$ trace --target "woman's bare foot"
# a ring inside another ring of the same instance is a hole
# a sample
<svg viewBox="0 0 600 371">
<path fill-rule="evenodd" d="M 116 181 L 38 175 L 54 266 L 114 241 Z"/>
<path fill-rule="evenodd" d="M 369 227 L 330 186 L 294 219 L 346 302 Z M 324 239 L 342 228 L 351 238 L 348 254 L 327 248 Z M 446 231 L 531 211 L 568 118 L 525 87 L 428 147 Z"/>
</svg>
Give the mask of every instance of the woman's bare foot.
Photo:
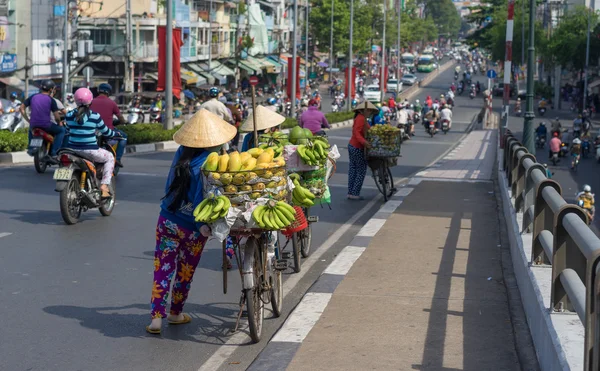
<svg viewBox="0 0 600 371">
<path fill-rule="evenodd" d="M 160 333 L 162 324 L 162 318 L 154 318 L 153 320 L 152 318 L 151 324 L 146 327 L 146 329 L 149 333 L 153 333 L 157 334 Z"/>
<path fill-rule="evenodd" d="M 170 314 L 167 316 L 167 320 L 170 322 L 180 322 L 184 320 L 185 318 L 182 312 L 177 315 Z"/>
</svg>

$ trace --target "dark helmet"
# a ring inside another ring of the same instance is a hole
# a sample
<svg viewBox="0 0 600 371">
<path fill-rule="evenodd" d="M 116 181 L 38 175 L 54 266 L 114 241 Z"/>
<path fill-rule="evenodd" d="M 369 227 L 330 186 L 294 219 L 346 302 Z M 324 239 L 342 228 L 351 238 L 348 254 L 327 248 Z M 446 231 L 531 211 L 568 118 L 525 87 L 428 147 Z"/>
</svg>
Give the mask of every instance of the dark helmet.
<svg viewBox="0 0 600 371">
<path fill-rule="evenodd" d="M 212 98 L 217 97 L 219 93 L 219 92 L 218 88 L 214 87 L 210 88 L 209 92 L 209 96 Z"/>
<path fill-rule="evenodd" d="M 99 93 L 104 93 L 108 95 L 110 95 L 112 92 L 112 87 L 111 85 L 106 83 L 103 83 L 99 85 L 98 90 Z"/>
<path fill-rule="evenodd" d="M 49 91 L 55 88 L 56 86 L 56 84 L 51 80 L 46 80 L 42 82 L 40 87 L 42 91 Z"/>
<path fill-rule="evenodd" d="M 12 99 L 16 99 L 18 96 L 16 92 L 12 92 L 10 95 L 11 100 Z"/>
<path fill-rule="evenodd" d="M 225 97 L 227 101 L 227 102 L 231 102 L 233 101 L 233 97 L 232 94 L 228 93 L 226 95 L 225 93 Z"/>
</svg>

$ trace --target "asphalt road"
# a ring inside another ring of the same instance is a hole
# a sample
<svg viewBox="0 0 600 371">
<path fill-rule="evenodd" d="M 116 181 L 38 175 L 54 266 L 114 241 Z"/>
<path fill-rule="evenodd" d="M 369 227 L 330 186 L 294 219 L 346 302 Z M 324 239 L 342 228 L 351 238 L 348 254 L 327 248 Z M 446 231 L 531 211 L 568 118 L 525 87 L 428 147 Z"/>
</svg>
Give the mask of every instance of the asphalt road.
<svg viewBox="0 0 600 371">
<path fill-rule="evenodd" d="M 155 226 L 165 182 L 173 154 L 166 152 L 126 156 L 124 160 L 125 167 L 117 179 L 117 204 L 111 217 L 101 217 L 95 209 L 84 214 L 81 223 L 66 227 L 60 216 L 58 195 L 55 191 L 51 172 L 38 176 L 31 166 L 0 168 L 0 297 L 0 316 L 5 319 L 1 329 L 0 370 L 199 370 L 243 370 L 250 364 L 307 290 L 340 250 L 348 244 L 361 227 L 383 204 L 371 177 L 367 177 L 363 191 L 364 201 L 346 201 L 348 162 L 346 147 L 352 129 L 329 131 L 330 141 L 341 148 L 336 173 L 330 181 L 333 201 L 331 208 L 312 208 L 321 220 L 313 226 L 313 250 L 299 274 L 285 272 L 283 317 L 264 321 L 263 342 L 251 344 L 244 330 L 231 334 L 238 308 L 240 280 L 236 270 L 230 271 L 228 295 L 222 293 L 221 256 L 220 245 L 213 241 L 205 248 L 185 310 L 194 319 L 190 325 L 175 327 L 164 326 L 162 336 L 147 335 L 144 328 L 149 322 L 149 301 L 152 281 Z M 429 138 L 419 125 L 417 136 L 403 147 L 403 154 L 393 172 L 398 183 L 434 161 L 452 148 L 463 135 L 472 118 L 479 110 L 479 102 L 458 97 L 452 132 Z M 439 94 L 451 83 L 452 70 L 443 73 L 420 96 Z"/>
<path fill-rule="evenodd" d="M 590 185 L 593 193 L 600 194 L 600 178 L 597 173 L 600 171 L 600 165 L 595 158 L 595 150 L 592 149 L 590 155 L 586 158 L 581 158 L 578 168 L 576 172 L 570 169 L 570 158 L 561 158 L 561 161 L 555 166 L 552 165 L 548 155 L 548 145 L 543 149 L 536 149 L 536 159 L 541 163 L 547 163 L 550 170 L 554 173 L 553 178 L 561 185 L 563 196 L 568 203 L 575 203 L 576 194 L 583 189 L 584 185 Z M 533 121 L 536 128 L 540 122 L 545 122 L 549 133 L 551 126 L 550 122 L 559 117 L 562 126 L 572 132 L 572 122 L 576 117 L 576 113 L 564 110 L 559 111 L 549 109 L 543 118 L 536 113 L 536 119 Z M 516 117 L 511 115 L 509 119 L 508 127 L 518 139 L 522 139 L 523 125 L 523 117 Z M 600 218 L 596 217 L 592 224 L 592 229 L 597 236 L 600 236 Z M 592 138 L 599 134 L 597 118 L 593 118 Z M 499 98 L 493 100 L 494 107 L 501 107 L 503 101 Z M 550 138 L 550 134 L 548 134 L 548 141 Z"/>
</svg>

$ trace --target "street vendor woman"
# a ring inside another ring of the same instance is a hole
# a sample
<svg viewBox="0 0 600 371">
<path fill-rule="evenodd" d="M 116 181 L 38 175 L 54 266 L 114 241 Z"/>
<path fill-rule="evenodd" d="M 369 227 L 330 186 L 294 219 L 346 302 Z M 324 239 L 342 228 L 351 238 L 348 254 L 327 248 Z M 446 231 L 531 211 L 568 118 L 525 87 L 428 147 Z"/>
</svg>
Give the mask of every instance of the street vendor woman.
<svg viewBox="0 0 600 371">
<path fill-rule="evenodd" d="M 379 112 L 376 106 L 368 101 L 363 101 L 354 110 L 355 114 L 353 123 L 352 134 L 348 147 L 349 157 L 348 186 L 348 193 L 347 198 L 350 200 L 361 200 L 360 194 L 368 166 L 365 151 L 370 145 L 366 138 L 366 133 L 369 128 L 367 121 L 369 117 Z"/>
<path fill-rule="evenodd" d="M 236 134 L 237 129 L 216 115 L 204 109 L 200 109 L 173 136 L 174 141 L 180 145 L 174 157 L 167 181 L 156 230 L 156 244 L 154 262 L 154 276 L 151 299 L 151 323 L 145 329 L 152 334 L 161 334 L 162 318 L 167 317 L 169 324 L 174 325 L 190 323 L 191 319 L 189 315 L 181 313 L 188 295 L 195 270 L 198 264 L 207 238 L 210 234 L 210 229 L 206 224 L 194 222 L 193 208 L 203 200 L 203 186 L 201 168 L 209 153 L 219 151 L 222 145 L 229 142 Z M 166 315 L 167 300 L 173 278 L 174 280 L 171 296 L 170 315 Z"/>
<path fill-rule="evenodd" d="M 256 108 L 257 133 L 259 136 L 270 131 L 276 131 L 279 125 L 285 121 L 285 117 L 259 104 Z M 247 133 L 244 138 L 241 151 L 244 152 L 255 147 L 254 134 L 254 121 L 253 114 L 250 114 L 239 130 Z"/>
</svg>

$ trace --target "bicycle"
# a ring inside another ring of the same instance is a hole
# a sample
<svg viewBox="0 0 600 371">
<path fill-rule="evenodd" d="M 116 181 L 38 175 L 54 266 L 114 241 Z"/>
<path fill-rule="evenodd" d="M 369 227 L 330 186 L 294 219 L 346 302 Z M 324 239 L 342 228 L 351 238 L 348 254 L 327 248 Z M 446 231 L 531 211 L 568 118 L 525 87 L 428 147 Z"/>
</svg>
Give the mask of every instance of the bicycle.
<svg viewBox="0 0 600 371">
<path fill-rule="evenodd" d="M 369 157 L 368 160 L 369 167 L 371 168 L 373 178 L 378 189 L 382 194 L 385 202 L 394 194 L 396 190 L 394 187 L 393 176 L 390 167 L 391 163 L 396 162 L 398 158 L 380 157 Z"/>
<path fill-rule="evenodd" d="M 277 232 L 267 232 L 261 229 L 243 229 L 239 230 L 231 230 L 230 234 L 238 268 L 242 282 L 242 292 L 239 303 L 240 308 L 238 314 L 234 331 L 238 329 L 240 320 L 245 306 L 247 311 L 249 332 L 253 343 L 259 342 L 262 334 L 264 315 L 264 304 L 271 304 L 274 316 L 279 317 L 282 311 L 283 298 L 282 273 L 287 267 L 287 262 L 280 257 L 279 236 Z M 228 261 L 226 251 L 226 241 L 222 243 L 223 257 L 223 292 L 227 294 Z M 272 245 L 272 250 L 268 239 L 273 237 L 273 233 L 277 233 L 276 241 Z M 242 253 L 242 241 L 245 237 L 245 240 Z"/>
</svg>

